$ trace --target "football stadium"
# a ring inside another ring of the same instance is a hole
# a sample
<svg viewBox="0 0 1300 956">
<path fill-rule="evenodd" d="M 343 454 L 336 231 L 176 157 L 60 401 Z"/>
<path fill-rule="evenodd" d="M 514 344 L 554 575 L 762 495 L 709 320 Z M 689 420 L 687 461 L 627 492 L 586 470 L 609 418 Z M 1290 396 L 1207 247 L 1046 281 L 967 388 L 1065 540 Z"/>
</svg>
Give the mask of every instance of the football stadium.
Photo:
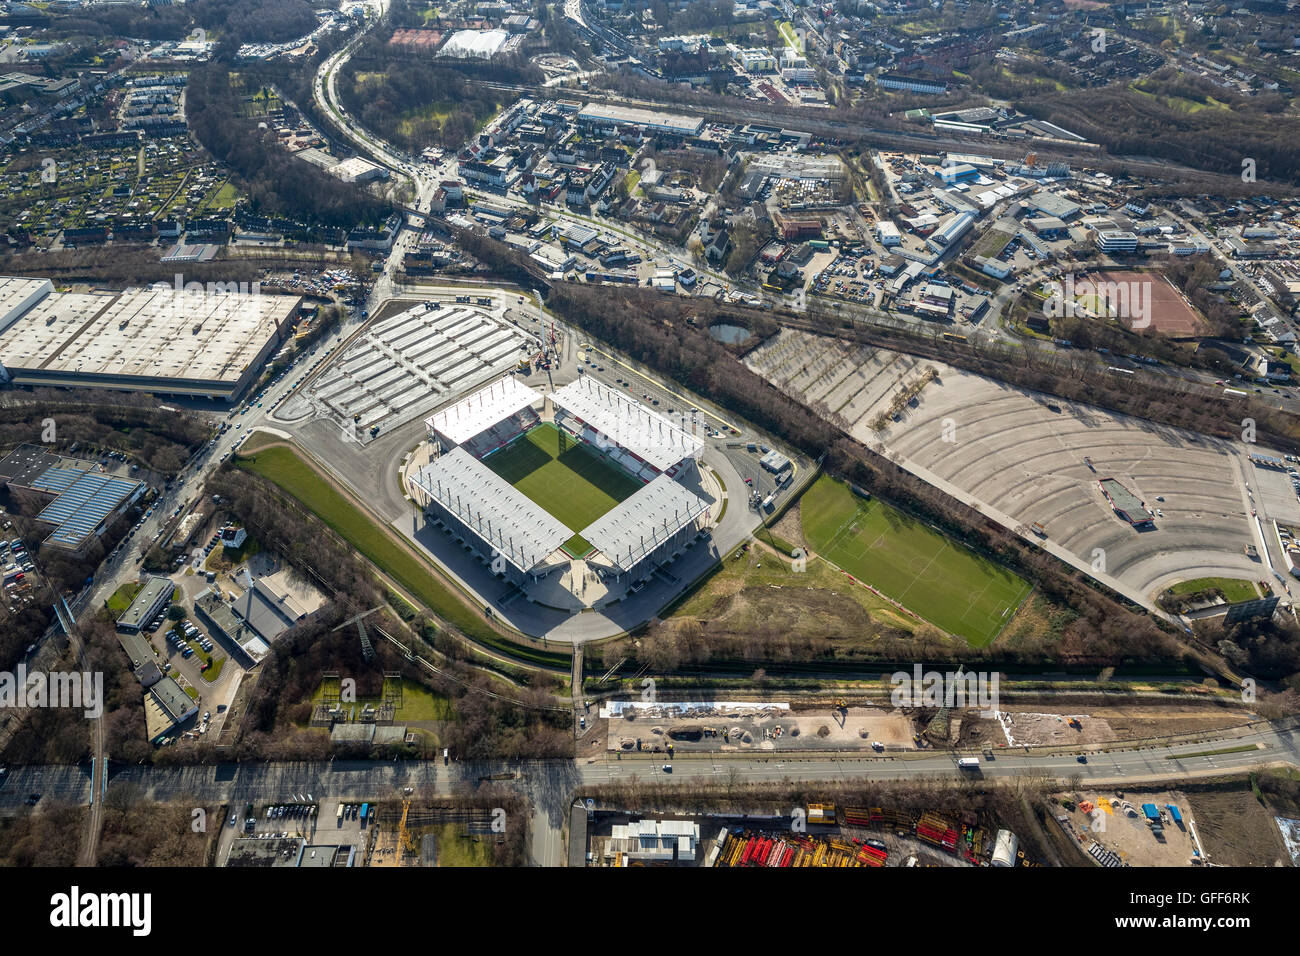
<svg viewBox="0 0 1300 956">
<path fill-rule="evenodd" d="M 673 581 L 668 565 L 693 541 L 708 534 L 712 502 L 682 480 L 696 478 L 703 441 L 646 406 L 597 381 L 583 377 L 544 396 L 509 374 L 466 396 L 425 420 L 433 459 L 410 475 L 410 491 L 427 518 L 488 566 L 495 575 L 524 589 L 558 572 L 567 580 L 598 582 L 588 594 L 606 599 L 637 589 L 656 574 Z"/>
</svg>

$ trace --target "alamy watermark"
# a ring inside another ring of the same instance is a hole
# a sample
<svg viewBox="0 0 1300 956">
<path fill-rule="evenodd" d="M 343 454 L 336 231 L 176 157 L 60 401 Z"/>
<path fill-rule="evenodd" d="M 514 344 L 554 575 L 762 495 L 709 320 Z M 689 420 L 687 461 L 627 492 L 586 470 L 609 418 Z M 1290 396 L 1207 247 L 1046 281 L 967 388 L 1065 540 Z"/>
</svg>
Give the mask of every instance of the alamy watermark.
<svg viewBox="0 0 1300 956">
<path fill-rule="evenodd" d="M 86 718 L 93 719 L 102 715 L 104 700 L 102 672 L 28 672 L 25 664 L 19 663 L 16 672 L 0 672 L 0 708 L 53 708 L 82 709 Z"/>
<path fill-rule="evenodd" d="M 890 697 L 893 707 L 959 708 L 980 707 L 982 717 L 993 720 L 999 709 L 999 686 L 1000 676 L 997 672 L 957 671 L 922 671 L 921 664 L 916 664 L 911 672 L 903 671 L 894 672 L 888 679 L 893 688 Z"/>
<path fill-rule="evenodd" d="M 1093 298 L 1096 304 L 1095 314 L 1099 317 L 1106 316 L 1127 320 L 1131 329 L 1142 329 L 1150 326 L 1152 311 L 1152 287 L 1149 281 L 1138 279 L 1124 281 L 1083 279 L 1077 281 L 1073 273 L 1067 273 L 1062 280 L 1054 280 L 1043 284 L 1049 294 L 1042 310 L 1050 317 L 1059 318 L 1094 313 L 1079 304 L 1078 299 L 1085 296 Z"/>
</svg>

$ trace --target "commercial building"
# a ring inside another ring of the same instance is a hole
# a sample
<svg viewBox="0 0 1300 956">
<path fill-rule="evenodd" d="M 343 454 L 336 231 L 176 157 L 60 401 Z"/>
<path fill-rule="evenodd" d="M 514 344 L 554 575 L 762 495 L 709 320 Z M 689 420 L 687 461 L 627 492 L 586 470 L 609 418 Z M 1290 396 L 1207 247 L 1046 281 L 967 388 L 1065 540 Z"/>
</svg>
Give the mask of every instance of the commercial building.
<svg viewBox="0 0 1300 956">
<path fill-rule="evenodd" d="M 162 284 L 145 289 L 84 294 L 48 292 L 38 296 L 35 288 L 19 286 L 0 309 L 9 304 L 7 322 L 0 334 L 0 381 L 32 386 L 89 387 L 174 394 L 233 401 L 253 379 L 265 361 L 291 335 L 300 297 L 264 294 L 242 285 L 215 283 L 209 288 L 176 288 Z"/>
<path fill-rule="evenodd" d="M 1025 203 L 1026 207 L 1046 216 L 1053 217 L 1067 223 L 1082 213 L 1082 207 L 1078 204 L 1055 193 L 1044 191 L 1039 191 L 1026 198 Z"/>
<path fill-rule="evenodd" d="M 634 126 L 648 132 L 666 133 L 681 136 L 698 136 L 703 128 L 704 120 L 698 117 L 632 108 L 593 103 L 587 103 L 578 113 L 577 120 L 579 124 L 604 129 L 612 129 L 622 126 Z"/>
<path fill-rule="evenodd" d="M 510 39 L 510 34 L 504 30 L 459 30 L 452 34 L 436 55 L 440 57 L 463 59 L 480 59 L 489 60 L 497 54 Z"/>
<path fill-rule="evenodd" d="M 168 605 L 175 590 L 175 586 L 167 577 L 151 576 L 135 597 L 126 610 L 117 621 L 118 628 L 128 632 L 138 632 L 149 621 Z"/>
<path fill-rule="evenodd" d="M 290 628 L 310 615 L 324 603 L 317 592 L 294 585 L 285 570 L 255 580 L 232 605 L 232 612 L 269 645 Z"/>
<path fill-rule="evenodd" d="M 1096 245 L 1101 252 L 1126 254 L 1136 252 L 1138 244 L 1138 237 L 1132 232 L 1116 230 L 1102 230 L 1097 233 L 1096 240 Z"/>
<path fill-rule="evenodd" d="M 882 73 L 877 79 L 877 85 L 885 89 L 940 94 L 947 92 L 947 84 L 941 81 L 920 77 L 915 77 L 889 73 Z"/>
<path fill-rule="evenodd" d="M 198 703 L 171 677 L 163 677 L 146 691 L 144 701 L 147 736 L 153 744 L 158 745 L 177 727 L 198 713 Z"/>
<path fill-rule="evenodd" d="M 0 483 L 42 495 L 53 496 L 53 500 L 36 516 L 38 520 L 54 528 L 42 544 L 80 555 L 121 515 L 147 491 L 147 485 L 133 479 L 105 474 L 92 462 L 53 455 L 34 445 L 21 445 L 0 463 Z"/>
<path fill-rule="evenodd" d="M 881 245 L 887 248 L 894 246 L 900 245 L 902 241 L 900 232 L 895 224 L 887 220 L 882 220 L 877 223 L 876 232 Z"/>
<path fill-rule="evenodd" d="M 667 862 L 675 859 L 680 862 L 693 862 L 696 858 L 700 832 L 699 823 L 686 820 L 643 820 L 625 824 L 616 824 L 611 827 L 611 834 L 606 843 L 604 854 L 607 859 L 618 855 L 624 860 Z"/>
<path fill-rule="evenodd" d="M 338 163 L 329 170 L 331 174 L 348 183 L 364 183 L 388 178 L 387 170 L 360 157 L 352 157 Z"/>
</svg>

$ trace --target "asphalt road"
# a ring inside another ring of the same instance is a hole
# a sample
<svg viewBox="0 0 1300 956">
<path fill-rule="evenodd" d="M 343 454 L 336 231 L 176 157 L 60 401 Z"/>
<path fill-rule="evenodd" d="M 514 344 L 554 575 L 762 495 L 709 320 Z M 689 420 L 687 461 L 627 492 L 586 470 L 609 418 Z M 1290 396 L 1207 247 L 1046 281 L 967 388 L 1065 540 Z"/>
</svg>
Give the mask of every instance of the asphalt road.
<svg viewBox="0 0 1300 956">
<path fill-rule="evenodd" d="M 1087 763 L 1079 763 L 1075 754 L 1045 749 L 1001 750 L 993 761 L 983 759 L 976 775 L 958 769 L 954 752 L 921 752 L 898 756 L 741 754 L 674 757 L 671 773 L 662 772 L 663 756 L 602 756 L 588 759 L 466 763 L 349 761 L 227 764 L 185 767 L 110 767 L 110 789 L 140 799 L 174 802 L 193 799 L 197 804 L 290 802 L 307 796 L 322 803 L 390 798 L 409 786 L 423 794 L 447 796 L 474 791 L 488 778 L 514 774 L 502 784 L 528 794 L 533 804 L 530 838 L 532 863 L 547 866 L 563 865 L 565 818 L 576 788 L 610 783 L 651 782 L 661 786 L 861 780 L 900 780 L 904 779 L 1009 781 L 1020 777 L 1078 779 L 1081 787 L 1175 782 L 1191 778 L 1236 773 L 1274 764 L 1300 765 L 1300 734 L 1295 717 L 1283 721 L 1208 734 L 1198 740 L 1167 746 L 1148 742 L 1089 754 Z M 91 792 L 87 766 L 38 766 L 14 768 L 0 778 L 0 813 L 22 812 L 28 795 L 39 792 L 43 800 L 87 803 Z"/>
</svg>

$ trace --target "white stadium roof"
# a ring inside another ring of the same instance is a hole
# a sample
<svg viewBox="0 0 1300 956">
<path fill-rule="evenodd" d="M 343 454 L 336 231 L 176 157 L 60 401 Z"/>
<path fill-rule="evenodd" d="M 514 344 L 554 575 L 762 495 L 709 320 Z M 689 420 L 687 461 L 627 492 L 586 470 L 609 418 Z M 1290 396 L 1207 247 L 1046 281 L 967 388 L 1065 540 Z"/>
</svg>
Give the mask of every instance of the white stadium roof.
<svg viewBox="0 0 1300 956">
<path fill-rule="evenodd" d="M 417 485 L 454 515 L 492 549 L 521 571 L 530 571 L 573 536 L 573 532 L 463 449 L 457 448 L 420 469 L 415 479 Z"/>
<path fill-rule="evenodd" d="M 585 375 L 552 394 L 552 402 L 606 437 L 660 471 L 664 471 L 688 457 L 698 457 L 704 442 L 643 405 Z"/>
<path fill-rule="evenodd" d="M 626 572 L 709 509 L 709 503 L 667 475 L 661 474 L 639 491 L 580 532 L 586 540 L 621 570 Z"/>
<path fill-rule="evenodd" d="M 541 394 L 523 384 L 514 376 L 507 376 L 449 406 L 425 421 L 437 433 L 458 446 L 498 423 L 542 400 Z"/>
</svg>

